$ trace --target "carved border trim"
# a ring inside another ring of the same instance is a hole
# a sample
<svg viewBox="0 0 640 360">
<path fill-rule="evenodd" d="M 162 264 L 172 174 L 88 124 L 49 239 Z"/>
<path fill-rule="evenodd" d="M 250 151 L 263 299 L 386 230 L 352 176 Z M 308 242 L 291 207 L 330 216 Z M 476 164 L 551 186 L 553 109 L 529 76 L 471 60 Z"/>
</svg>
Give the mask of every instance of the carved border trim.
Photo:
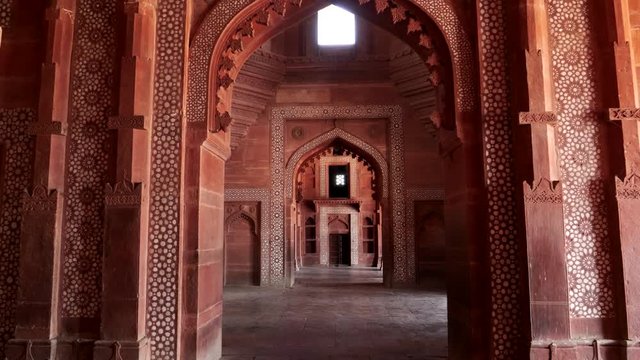
<svg viewBox="0 0 640 360">
<path fill-rule="evenodd" d="M 328 219 L 329 215 L 338 214 L 346 214 L 350 215 L 351 253 L 351 265 L 359 265 L 360 237 L 360 212 L 357 210 L 349 206 L 327 206 L 319 204 L 319 209 L 318 214 L 319 220 L 316 225 L 319 226 L 319 236 L 318 240 L 320 247 L 320 265 L 329 265 L 329 224 Z"/>
<path fill-rule="evenodd" d="M 528 124 L 557 124 L 557 115 L 553 112 L 543 112 L 539 113 L 533 112 L 521 112 L 519 115 L 519 123 L 523 125 Z"/>
<path fill-rule="evenodd" d="M 138 115 L 133 116 L 118 116 L 110 117 L 108 121 L 108 129 L 134 129 L 145 130 L 145 121 L 144 116 Z"/>
<path fill-rule="evenodd" d="M 640 121 L 640 109 L 636 108 L 613 108 L 609 110 L 609 114 L 610 120 L 616 120 L 620 121 L 627 120 Z"/>
<path fill-rule="evenodd" d="M 540 179 L 532 186 L 525 182 L 523 184 L 525 202 L 532 204 L 562 204 L 563 201 L 562 186 L 560 182 L 553 182 L 547 179 Z"/>
<path fill-rule="evenodd" d="M 42 212 L 55 212 L 58 204 L 57 198 L 58 190 L 50 190 L 43 186 L 36 186 L 32 193 L 26 192 L 23 195 L 23 213 Z"/>
<path fill-rule="evenodd" d="M 30 123 L 27 132 L 31 135 L 67 135 L 67 125 L 57 121 L 39 121 Z"/>
<path fill-rule="evenodd" d="M 142 195 L 143 183 L 132 183 L 129 181 L 121 181 L 112 186 L 108 183 L 105 187 L 105 206 L 109 208 L 123 208 L 140 207 L 142 200 Z"/>
<path fill-rule="evenodd" d="M 623 180 L 616 177 L 616 195 L 619 200 L 640 200 L 640 176 L 634 173 L 628 176 Z"/>
<path fill-rule="evenodd" d="M 290 198 L 293 191 L 293 169 L 306 152 L 316 146 L 340 136 L 354 136 L 340 129 L 334 129 L 320 136 L 299 148 L 286 163 L 284 151 L 285 147 L 284 132 L 286 119 L 342 119 L 383 118 L 388 119 L 390 160 L 388 164 L 391 177 L 388 186 L 383 178 L 383 198 L 391 197 L 391 211 L 393 258 L 392 278 L 395 284 L 412 283 L 415 279 L 415 271 L 411 271 L 409 260 L 415 257 L 413 244 L 407 243 L 404 230 L 406 225 L 404 197 L 405 198 L 404 144 L 403 113 L 401 106 L 372 105 L 368 106 L 294 106 L 273 108 L 271 115 L 271 176 L 272 210 L 271 227 L 273 231 L 271 235 L 271 284 L 275 285 L 284 284 L 284 278 L 285 210 L 285 198 Z M 378 162 L 384 176 L 386 160 L 377 158 L 375 148 L 367 149 L 371 145 L 356 142 L 355 145 L 371 153 Z M 284 174 L 285 164 L 288 163 Z"/>
</svg>

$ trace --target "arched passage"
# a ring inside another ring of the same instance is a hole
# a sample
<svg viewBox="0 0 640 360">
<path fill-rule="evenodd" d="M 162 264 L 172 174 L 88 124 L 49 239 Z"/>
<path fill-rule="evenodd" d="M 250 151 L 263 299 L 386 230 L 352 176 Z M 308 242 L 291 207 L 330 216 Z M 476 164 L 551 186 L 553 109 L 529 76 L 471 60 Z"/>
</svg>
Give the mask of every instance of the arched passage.
<svg viewBox="0 0 640 360">
<path fill-rule="evenodd" d="M 334 128 L 299 147 L 288 159 L 285 175 L 286 208 L 292 209 L 286 216 L 286 226 L 290 257 L 291 277 L 286 283 L 293 284 L 295 280 L 293 265 L 331 265 L 332 232 L 330 224 L 340 221 L 347 224 L 350 246 L 350 258 L 349 265 L 366 267 L 381 266 L 382 240 L 383 236 L 372 219 L 385 224 L 385 234 L 392 230 L 386 223 L 390 216 L 388 208 L 390 204 L 389 193 L 389 164 L 384 156 L 373 146 L 344 130 L 339 128 Z M 331 181 L 329 169 L 338 164 L 348 166 L 350 195 L 345 199 L 332 200 L 328 188 Z M 303 252 L 303 244 L 307 240 L 296 230 L 303 226 L 299 219 L 313 219 L 316 230 L 314 237 L 313 256 Z M 311 178 L 311 183 L 301 175 L 310 169 L 318 175 Z M 370 220 L 371 237 L 364 230 L 366 219 Z M 358 170 L 365 170 L 367 174 L 363 174 Z M 386 239 L 385 246 L 391 246 Z M 393 268 L 391 260 L 388 268 Z M 388 282 L 392 281 L 389 275 Z"/>
<path fill-rule="evenodd" d="M 480 124 L 472 122 L 475 103 L 471 82 L 461 74 L 472 72 L 473 66 L 459 66 L 462 60 L 473 61 L 464 40 L 464 33 L 451 8 L 443 3 L 433 15 L 440 20 L 435 23 L 423 7 L 393 1 L 382 7 L 369 3 L 349 7 L 355 12 L 394 33 L 414 47 L 432 71 L 430 80 L 439 91 L 439 114 L 433 118 L 441 126 L 440 139 L 442 150 L 452 163 L 448 170 L 447 196 L 453 201 L 448 202 L 447 211 L 455 216 L 456 221 L 448 225 L 457 240 L 451 243 L 451 253 L 456 255 L 450 262 L 455 270 L 449 274 L 451 281 L 462 288 L 454 294 L 450 309 L 450 317 L 456 336 L 452 337 L 459 343 L 456 347 L 462 354 L 476 344 L 487 343 L 482 337 L 490 334 L 488 330 L 480 335 L 472 329 L 488 326 L 488 321 L 478 314 L 487 312 L 487 300 L 485 288 L 471 286 L 474 277 L 484 278 L 487 270 L 484 266 L 484 210 L 478 198 L 483 195 Z M 221 246 L 219 229 L 206 219 L 219 217 L 224 184 L 219 180 L 224 171 L 224 162 L 229 156 L 229 134 L 226 130 L 231 120 L 228 113 L 235 75 L 247 56 L 267 38 L 297 19 L 318 9 L 323 2 L 312 2 L 317 8 L 300 6 L 298 2 L 257 2 L 240 11 L 241 6 L 230 12 L 237 14 L 223 31 L 216 23 L 224 17 L 215 5 L 211 13 L 220 16 L 216 22 L 209 22 L 207 17 L 192 42 L 185 150 L 185 190 L 189 195 L 184 211 L 193 214 L 185 222 L 185 251 L 214 251 Z M 269 267 L 262 269 L 262 282 L 280 286 L 286 283 L 288 268 L 285 235 L 272 230 L 269 236 Z M 415 276 L 413 245 L 394 238 L 394 263 L 404 265 L 393 267 L 393 275 L 399 284 Z M 192 344 L 184 347 L 185 351 L 214 351 L 218 340 L 213 340 L 202 346 L 197 344 L 198 332 L 217 334 L 216 316 L 205 320 L 207 326 L 185 330 L 184 341 Z M 271 179 L 270 205 L 272 209 L 285 209 L 286 191 L 292 188 L 286 185 L 282 173 Z M 221 306 L 221 297 L 197 298 L 193 290 L 184 292 L 185 304 L 195 304 L 189 312 L 198 319 L 203 313 L 202 308 Z M 210 259 L 206 267 L 199 261 L 185 268 L 185 276 L 197 279 L 215 276 L 220 260 Z M 403 227 L 405 206 L 400 200 L 390 211 L 397 226 Z M 271 211 L 271 229 L 285 229 L 285 213 Z M 284 167 L 284 161 L 274 158 L 271 166 Z M 449 51 L 446 39 L 450 39 L 456 50 Z M 402 182 L 392 182 L 392 187 L 403 188 Z M 275 152 L 282 144 L 271 143 Z M 271 134 L 272 142 L 278 139 Z M 422 5 L 433 10 L 432 5 Z M 272 124 L 272 131 L 279 127 Z"/>
<path fill-rule="evenodd" d="M 225 241 L 224 262 L 225 266 L 224 279 L 224 285 L 259 285 L 260 273 L 260 249 L 258 223 L 255 215 L 256 209 L 251 207 L 252 212 L 248 212 L 241 206 L 239 207 L 230 207 L 226 209 L 227 216 L 225 220 Z"/>
</svg>

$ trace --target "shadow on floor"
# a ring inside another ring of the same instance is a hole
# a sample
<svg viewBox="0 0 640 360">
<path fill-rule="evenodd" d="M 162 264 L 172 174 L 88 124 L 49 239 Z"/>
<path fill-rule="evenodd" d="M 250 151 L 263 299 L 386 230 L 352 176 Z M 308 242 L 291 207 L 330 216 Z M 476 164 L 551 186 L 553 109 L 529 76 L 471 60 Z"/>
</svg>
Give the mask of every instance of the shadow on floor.
<svg viewBox="0 0 640 360">
<path fill-rule="evenodd" d="M 370 269 L 328 268 L 305 268 L 296 274 L 296 286 L 290 289 L 279 289 L 255 287 L 235 287 L 225 288 L 223 322 L 223 360 L 274 360 L 355 359 L 361 360 L 447 359 L 447 326 L 446 293 L 426 289 L 390 289 L 382 286 L 382 272 Z"/>
</svg>

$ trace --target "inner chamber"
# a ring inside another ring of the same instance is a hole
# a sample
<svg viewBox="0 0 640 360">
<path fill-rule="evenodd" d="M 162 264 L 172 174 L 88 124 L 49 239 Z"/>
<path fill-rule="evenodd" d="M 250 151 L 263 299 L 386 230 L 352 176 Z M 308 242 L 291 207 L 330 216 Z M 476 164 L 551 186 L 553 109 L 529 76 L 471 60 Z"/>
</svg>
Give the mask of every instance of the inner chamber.
<svg viewBox="0 0 640 360">
<path fill-rule="evenodd" d="M 323 349 L 319 355 L 334 356 L 385 354 L 401 359 L 407 356 L 447 357 L 447 316 L 444 266 L 446 258 L 443 165 L 438 143 L 437 130 L 431 119 L 436 110 L 436 91 L 428 80 L 430 74 L 423 60 L 401 40 L 361 18 L 355 17 L 353 45 L 320 45 L 321 16 L 313 14 L 264 43 L 243 66 L 234 87 L 230 127 L 233 151 L 225 170 L 225 303 L 223 333 L 223 355 L 286 356 Z M 285 198 L 285 266 L 290 289 L 286 291 L 265 287 L 260 275 L 269 270 L 269 233 L 273 219 L 269 200 L 274 172 L 286 173 L 287 168 L 295 169 L 287 183 L 292 185 L 291 197 Z M 391 119 L 374 116 L 306 117 L 293 111 L 284 121 L 283 147 L 284 167 L 274 169 L 272 146 L 281 140 L 273 138 L 273 111 L 280 109 L 304 108 L 311 111 L 314 107 L 351 109 L 377 107 L 398 107 L 402 115 L 402 138 L 392 137 Z M 411 248 L 406 249 L 411 260 L 411 281 L 400 290 L 390 290 L 394 242 L 400 235 Z M 407 221 L 405 228 L 392 226 L 394 200 L 403 210 Z M 391 182 L 393 171 L 403 173 L 402 188 Z M 392 164 L 392 150 L 400 146 L 401 161 Z M 379 333 L 389 327 L 399 327 L 394 335 Z M 247 346 L 250 333 L 257 339 L 255 345 Z M 345 336 L 359 331 L 357 339 L 346 340 Z M 428 332 L 416 332 L 415 326 L 430 328 Z M 332 134 L 348 134 L 348 139 Z M 253 330 L 245 327 L 253 320 Z"/>
</svg>

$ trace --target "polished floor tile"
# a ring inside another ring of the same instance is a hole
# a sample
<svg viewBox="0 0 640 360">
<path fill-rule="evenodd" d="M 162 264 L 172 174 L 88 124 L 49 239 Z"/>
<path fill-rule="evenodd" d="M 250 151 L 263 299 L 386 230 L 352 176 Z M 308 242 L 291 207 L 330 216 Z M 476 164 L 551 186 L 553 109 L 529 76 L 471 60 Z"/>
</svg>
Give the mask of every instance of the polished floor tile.
<svg viewBox="0 0 640 360">
<path fill-rule="evenodd" d="M 296 274 L 296 286 L 290 289 L 274 289 L 255 287 L 227 287 L 224 294 L 223 333 L 223 360 L 315 360 L 368 360 L 447 359 L 447 325 L 446 294 L 441 285 L 432 285 L 419 289 L 389 289 L 382 286 L 381 272 L 371 269 L 328 268 L 305 268 Z"/>
</svg>

